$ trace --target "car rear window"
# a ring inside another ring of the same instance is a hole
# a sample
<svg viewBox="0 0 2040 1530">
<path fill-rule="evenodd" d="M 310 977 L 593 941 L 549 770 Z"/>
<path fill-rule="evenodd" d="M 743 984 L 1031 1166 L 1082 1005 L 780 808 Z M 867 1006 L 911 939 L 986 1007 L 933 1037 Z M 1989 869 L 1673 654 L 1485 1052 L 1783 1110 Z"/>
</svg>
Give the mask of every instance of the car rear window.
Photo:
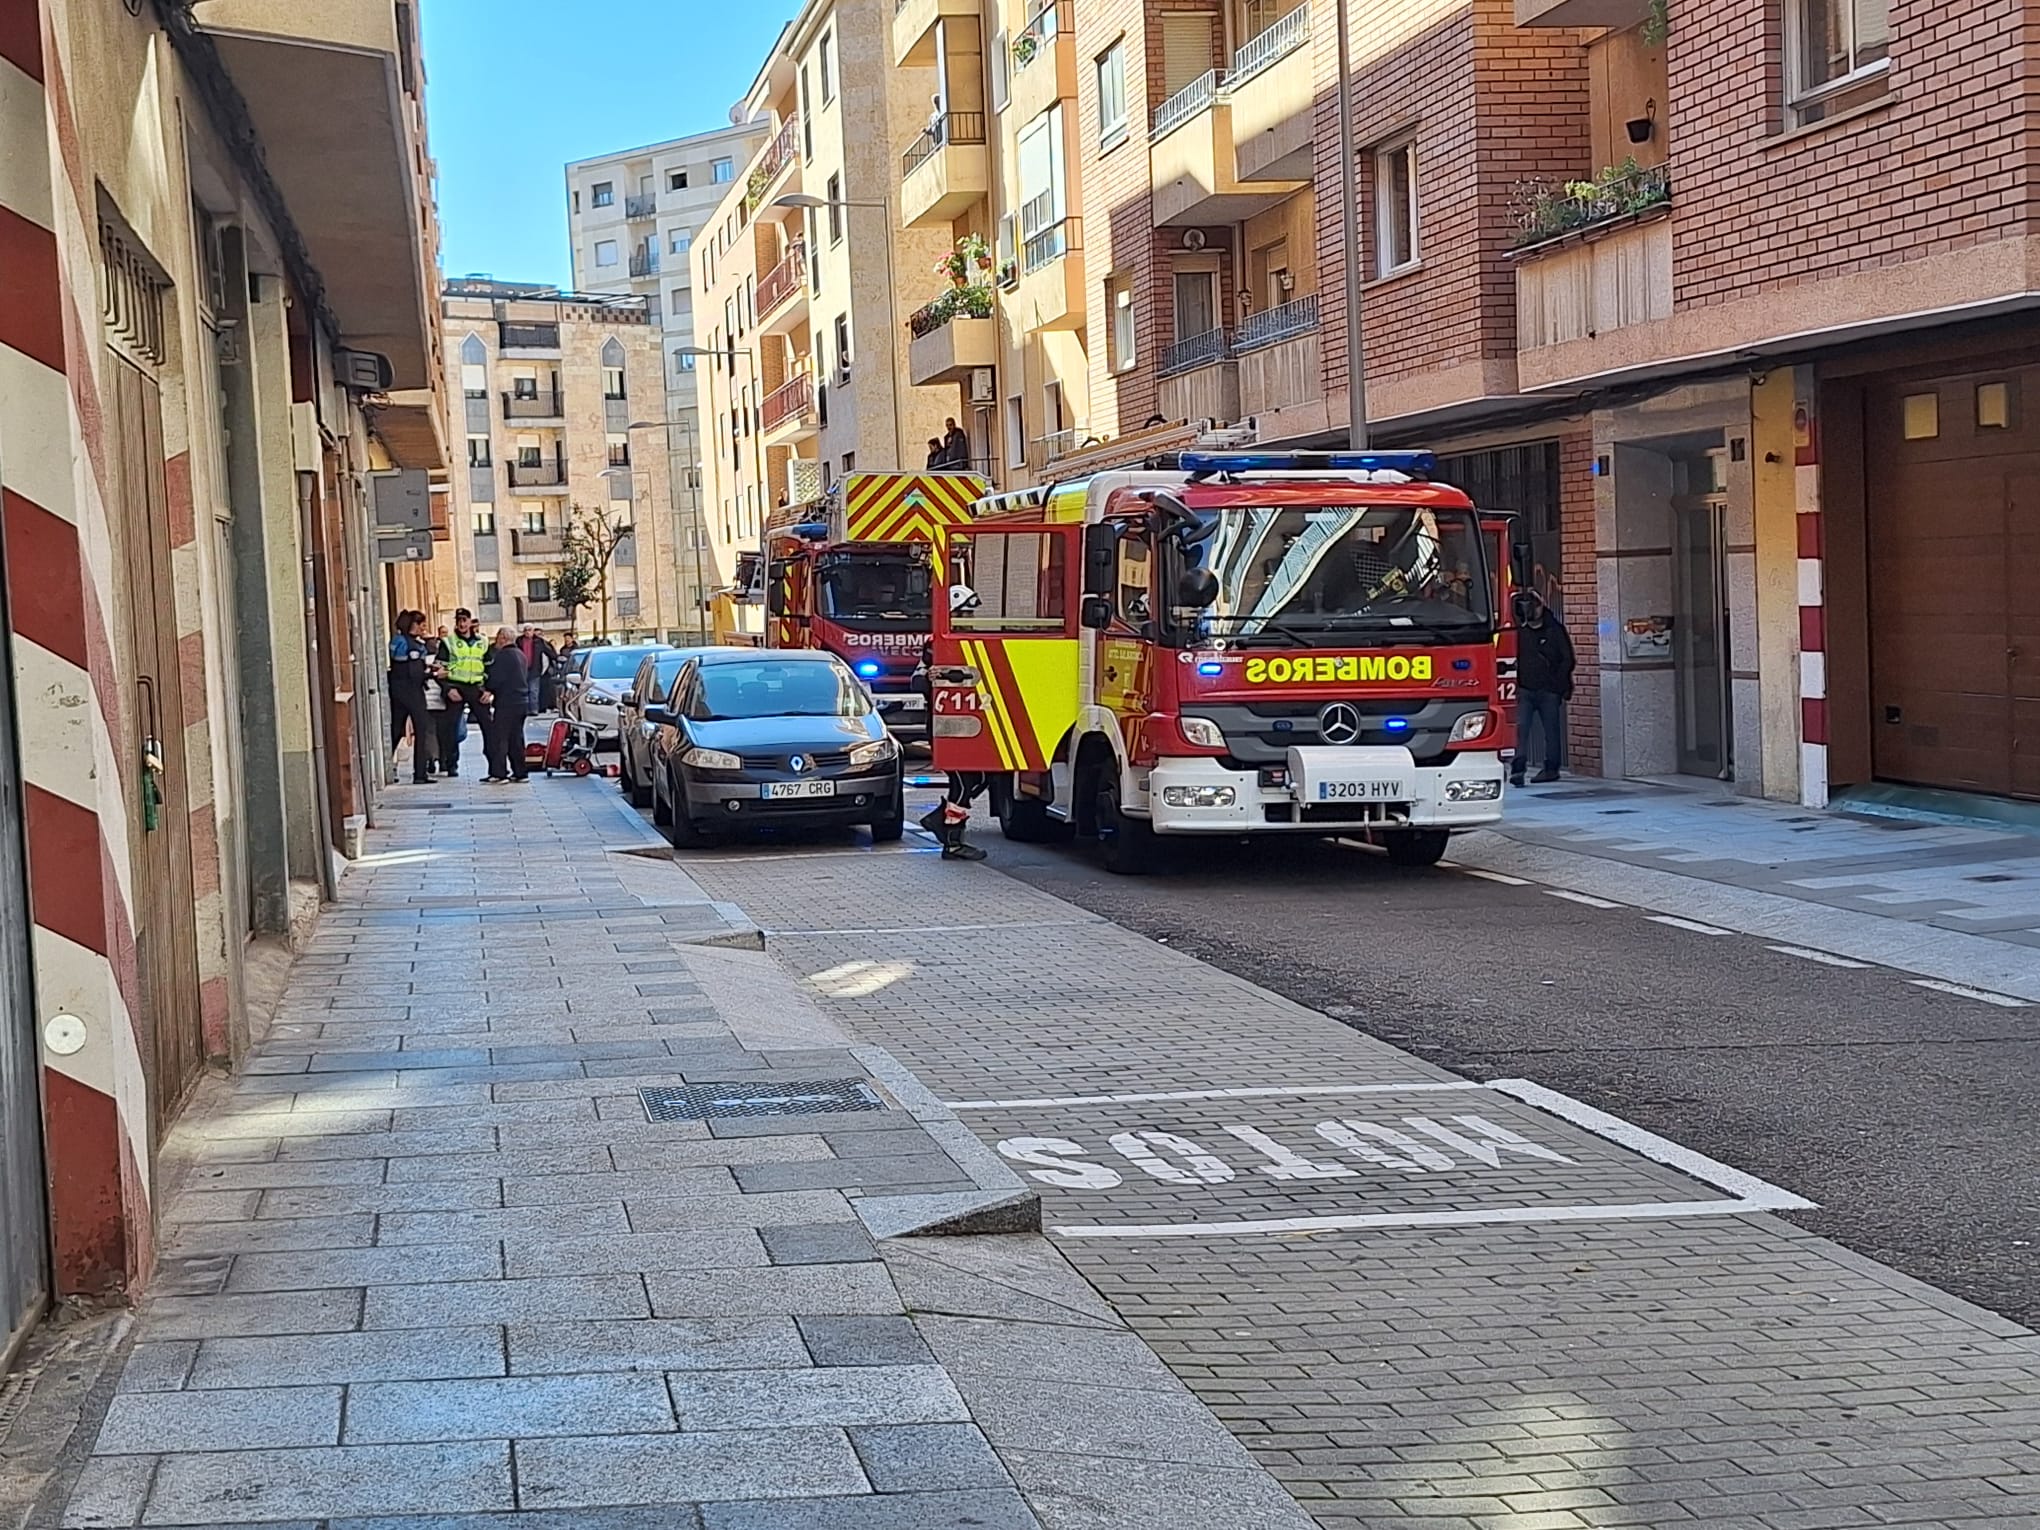
<svg viewBox="0 0 2040 1530">
<path fill-rule="evenodd" d="M 645 657 L 643 650 L 607 649 L 595 652 L 590 658 L 587 671 L 591 679 L 613 679 L 633 676 Z"/>
</svg>

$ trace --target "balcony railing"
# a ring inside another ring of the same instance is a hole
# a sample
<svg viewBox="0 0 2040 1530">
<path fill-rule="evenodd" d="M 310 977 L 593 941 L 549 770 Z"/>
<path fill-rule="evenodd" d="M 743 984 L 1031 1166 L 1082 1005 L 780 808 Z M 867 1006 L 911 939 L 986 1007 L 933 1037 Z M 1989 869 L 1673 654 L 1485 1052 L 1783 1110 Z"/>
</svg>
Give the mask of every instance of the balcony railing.
<svg viewBox="0 0 2040 1530">
<path fill-rule="evenodd" d="M 1229 359 L 1233 354 L 1230 331 L 1222 327 L 1179 341 L 1162 351 L 1158 370 L 1160 376 L 1167 377 L 1191 371 Z"/>
<path fill-rule="evenodd" d="M 1072 0 L 1055 0 L 1035 15 L 1011 42 L 1012 70 L 1017 73 L 1051 50 L 1059 33 L 1074 33 Z"/>
<path fill-rule="evenodd" d="M 564 551 L 560 533 L 553 531 L 536 531 L 513 529 L 511 533 L 512 556 L 558 556 Z"/>
<path fill-rule="evenodd" d="M 783 170 L 794 161 L 801 143 L 801 129 L 799 115 L 790 115 L 747 178 L 746 211 L 755 211 Z"/>
<path fill-rule="evenodd" d="M 649 219 L 656 216 L 657 208 L 657 197 L 653 192 L 626 196 L 625 210 L 627 219 L 634 220 Z"/>
<path fill-rule="evenodd" d="M 1510 248 L 1522 251 L 1572 234 L 1670 205 L 1672 193 L 1668 167 L 1642 168 L 1631 161 L 1604 171 L 1592 180 L 1561 183 L 1525 182 L 1517 186 L 1513 199 L 1518 232 Z"/>
<path fill-rule="evenodd" d="M 566 480 L 564 462 L 556 461 L 533 464 L 513 463 L 508 465 L 509 482 L 512 487 L 544 487 L 564 484 Z"/>
<path fill-rule="evenodd" d="M 1234 53 L 1229 76 L 1224 85 L 1227 90 L 1237 89 L 1242 83 L 1308 42 L 1310 8 L 1307 3 L 1299 5 L 1248 42 Z"/>
<path fill-rule="evenodd" d="M 501 396 L 502 415 L 505 420 L 529 420 L 564 417 L 563 395 L 556 391 L 547 391 L 532 395 L 523 395 L 505 392 Z"/>
<path fill-rule="evenodd" d="M 525 349 L 557 350 L 561 344 L 558 324 L 524 324 L 505 322 L 499 325 L 499 345 L 502 350 Z"/>
<path fill-rule="evenodd" d="M 1031 275 L 1045 268 L 1079 247 L 1080 219 L 1064 217 L 1049 223 L 1030 234 L 1023 240 L 1021 254 L 1021 270 L 1023 275 Z"/>
<path fill-rule="evenodd" d="M 613 597 L 614 615 L 620 619 L 629 620 L 637 619 L 641 613 L 640 595 L 634 593 L 618 594 Z"/>
<path fill-rule="evenodd" d="M 800 291 L 806 279 L 807 266 L 805 241 L 796 240 L 790 245 L 785 256 L 757 282 L 755 300 L 757 315 L 761 320 L 771 315 L 788 299 Z"/>
<path fill-rule="evenodd" d="M 1160 139 L 1192 119 L 1217 101 L 1225 85 L 1225 71 L 1215 69 L 1209 71 L 1178 91 L 1159 106 L 1153 114 L 1150 136 L 1151 141 Z"/>
<path fill-rule="evenodd" d="M 988 286 L 973 285 L 955 288 L 911 314 L 907 322 L 911 335 L 917 339 L 933 333 L 957 319 L 992 318 L 994 305 L 992 292 Z"/>
<path fill-rule="evenodd" d="M 629 273 L 633 278 L 649 276 L 658 273 L 660 269 L 660 257 L 656 248 L 633 250 L 629 263 Z"/>
<path fill-rule="evenodd" d="M 762 427 L 771 431 L 789 420 L 812 414 L 814 407 L 814 381 L 811 374 L 804 373 L 796 376 L 766 396 L 761 405 Z"/>
<path fill-rule="evenodd" d="M 1310 294 L 1285 304 L 1250 315 L 1241 321 L 1234 331 L 1232 351 L 1237 354 L 1271 345 L 1317 329 L 1319 320 L 1317 295 Z"/>
<path fill-rule="evenodd" d="M 948 112 L 937 118 L 916 137 L 902 156 L 902 174 L 910 174 L 944 147 L 952 144 L 981 145 L 986 142 L 986 120 L 983 112 Z"/>
</svg>

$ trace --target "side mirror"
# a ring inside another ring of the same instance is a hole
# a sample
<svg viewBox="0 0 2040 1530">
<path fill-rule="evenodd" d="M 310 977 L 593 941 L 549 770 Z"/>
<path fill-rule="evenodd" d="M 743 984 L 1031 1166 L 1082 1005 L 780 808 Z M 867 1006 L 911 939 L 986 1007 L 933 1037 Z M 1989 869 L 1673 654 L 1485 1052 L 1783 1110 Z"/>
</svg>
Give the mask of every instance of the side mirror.
<svg viewBox="0 0 2040 1530">
<path fill-rule="evenodd" d="M 634 708 L 638 706 L 639 700 L 637 692 L 633 689 L 624 692 L 620 698 L 619 705 L 626 708 Z"/>
<path fill-rule="evenodd" d="M 663 703 L 646 706 L 643 713 L 645 722 L 660 727 L 672 725 L 675 720 L 674 715 Z"/>
<path fill-rule="evenodd" d="M 1177 601 L 1180 606 L 1200 610 L 1209 608 L 1218 598 L 1221 588 L 1218 578 L 1209 568 L 1193 567 L 1185 570 L 1178 581 Z"/>
<path fill-rule="evenodd" d="M 787 614 L 784 587 L 776 583 L 769 587 L 767 597 L 767 608 L 770 615 L 777 617 Z"/>
<path fill-rule="evenodd" d="M 1109 627 L 1113 618 L 1113 606 L 1109 598 L 1101 594 L 1085 594 L 1080 605 L 1080 624 L 1086 629 L 1102 631 Z"/>
<path fill-rule="evenodd" d="M 1083 550 L 1083 593 L 1087 596 L 1105 596 L 1112 593 L 1116 580 L 1117 548 L 1120 533 L 1116 524 L 1101 522 L 1085 527 Z"/>
</svg>

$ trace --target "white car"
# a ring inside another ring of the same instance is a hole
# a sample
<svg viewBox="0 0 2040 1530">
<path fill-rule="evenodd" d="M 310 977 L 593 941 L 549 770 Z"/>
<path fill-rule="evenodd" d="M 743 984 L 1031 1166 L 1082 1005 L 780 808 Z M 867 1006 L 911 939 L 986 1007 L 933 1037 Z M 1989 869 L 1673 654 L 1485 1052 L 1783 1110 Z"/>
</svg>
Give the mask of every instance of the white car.
<svg viewBox="0 0 2040 1530">
<path fill-rule="evenodd" d="M 581 679 L 563 703 L 563 715 L 594 730 L 598 747 L 615 746 L 618 738 L 618 706 L 643 660 L 649 655 L 669 649 L 667 644 L 639 644 L 627 646 L 594 647 L 587 650 L 580 672 Z"/>
</svg>

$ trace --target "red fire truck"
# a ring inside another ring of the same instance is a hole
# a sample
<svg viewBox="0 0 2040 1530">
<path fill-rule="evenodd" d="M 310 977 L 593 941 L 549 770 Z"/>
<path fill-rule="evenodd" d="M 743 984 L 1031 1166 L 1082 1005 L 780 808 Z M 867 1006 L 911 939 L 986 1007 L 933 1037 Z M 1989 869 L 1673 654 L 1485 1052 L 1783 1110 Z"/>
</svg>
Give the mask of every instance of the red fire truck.
<svg viewBox="0 0 2040 1530">
<path fill-rule="evenodd" d="M 1110 870 L 1138 873 L 1153 863 L 1157 836 L 1232 836 L 1298 832 L 1372 838 L 1399 865 L 1433 864 L 1453 832 L 1500 818 L 1504 775 L 1496 641 L 1506 571 L 1507 521 L 1485 520 L 1461 490 L 1429 481 L 1429 453 L 1186 452 L 1128 469 L 980 502 L 975 520 L 946 534 L 949 577 L 974 591 L 974 604 L 935 611 L 933 754 L 939 768 L 992 774 L 992 804 L 1008 837 L 1024 840 L 1095 834 Z"/>
<path fill-rule="evenodd" d="M 768 527 L 767 647 L 824 649 L 841 657 L 872 688 L 887 724 L 906 740 L 926 737 L 925 702 L 911 680 L 930 631 L 933 543 L 943 527 L 970 522 L 970 504 L 988 491 L 986 480 L 970 472 L 860 472 L 844 478 L 821 504 L 801 507 Z"/>
</svg>

